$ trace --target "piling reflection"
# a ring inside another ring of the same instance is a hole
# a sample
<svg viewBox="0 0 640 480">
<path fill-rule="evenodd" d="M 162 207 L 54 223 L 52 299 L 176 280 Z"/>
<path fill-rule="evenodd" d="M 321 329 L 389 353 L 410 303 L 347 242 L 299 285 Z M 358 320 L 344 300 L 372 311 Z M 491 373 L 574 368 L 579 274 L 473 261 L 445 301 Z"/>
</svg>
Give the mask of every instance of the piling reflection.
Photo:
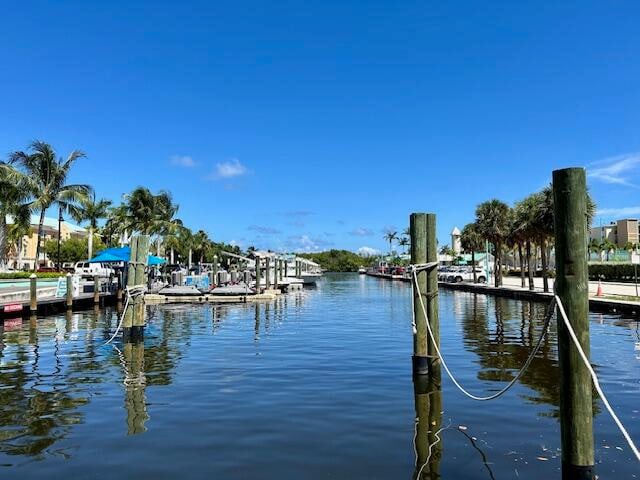
<svg viewBox="0 0 640 480">
<path fill-rule="evenodd" d="M 443 449 L 441 436 L 442 424 L 442 394 L 439 379 L 439 367 L 430 375 L 414 375 L 414 395 L 416 416 L 414 446 L 416 458 L 415 468 L 413 476 L 413 480 L 433 480 L 440 479 L 440 465 Z"/>
<path fill-rule="evenodd" d="M 143 433 L 146 429 L 145 424 L 149 417 L 146 406 L 145 390 L 146 386 L 146 378 L 144 368 L 144 356 L 145 350 L 143 341 L 134 343 L 126 343 L 123 347 L 123 358 L 125 397 L 124 403 L 127 414 L 127 431 L 128 435 L 132 435 Z"/>
</svg>

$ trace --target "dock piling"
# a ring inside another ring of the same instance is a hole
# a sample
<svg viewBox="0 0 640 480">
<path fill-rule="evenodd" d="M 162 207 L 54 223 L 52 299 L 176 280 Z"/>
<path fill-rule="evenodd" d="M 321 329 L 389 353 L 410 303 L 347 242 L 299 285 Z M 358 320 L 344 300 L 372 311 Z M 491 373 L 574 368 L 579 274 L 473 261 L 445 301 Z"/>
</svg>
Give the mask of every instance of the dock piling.
<svg viewBox="0 0 640 480">
<path fill-rule="evenodd" d="M 217 286 L 218 284 L 218 255 L 214 255 L 213 258 L 213 286 Z"/>
<path fill-rule="evenodd" d="M 261 261 L 259 256 L 255 256 L 255 275 L 256 289 L 256 293 L 260 294 L 261 273 L 261 266 L 260 261 Z"/>
<path fill-rule="evenodd" d="M 73 307 L 73 277 L 70 273 L 66 273 L 66 288 L 65 301 L 66 309 L 70 311 Z"/>
<path fill-rule="evenodd" d="M 94 275 L 93 280 L 93 304 L 95 305 L 99 305 L 100 303 L 100 278 L 98 275 Z"/>
<path fill-rule="evenodd" d="M 34 315 L 37 311 L 37 277 L 35 273 L 30 274 L 30 312 Z"/>
<path fill-rule="evenodd" d="M 265 290 L 269 290 L 270 288 L 270 256 L 265 257 Z"/>
<path fill-rule="evenodd" d="M 586 173 L 583 168 L 569 168 L 553 171 L 554 223 L 556 262 L 556 272 L 555 288 L 573 328 L 587 357 L 590 350 L 588 307 L 588 291 Z M 571 339 L 563 320 L 558 311 L 557 317 L 559 370 L 561 443 L 562 457 L 562 480 L 590 480 L 594 478 L 594 452 L 592 400 L 592 387 L 590 374 Z"/>
<path fill-rule="evenodd" d="M 423 270 L 417 273 L 417 281 L 422 295 L 427 315 L 426 318 L 415 286 L 413 290 L 414 300 L 414 315 L 416 326 L 416 331 L 414 338 L 413 373 L 419 375 L 428 374 L 439 361 L 433 343 L 435 342 L 439 347 L 439 333 L 437 269 L 433 268 L 428 270 Z M 436 227 L 436 214 L 422 213 L 412 213 L 410 217 L 411 261 L 413 265 L 428 263 L 437 261 Z M 426 322 L 428 317 L 429 322 L 434 338 L 429 338 Z"/>
</svg>

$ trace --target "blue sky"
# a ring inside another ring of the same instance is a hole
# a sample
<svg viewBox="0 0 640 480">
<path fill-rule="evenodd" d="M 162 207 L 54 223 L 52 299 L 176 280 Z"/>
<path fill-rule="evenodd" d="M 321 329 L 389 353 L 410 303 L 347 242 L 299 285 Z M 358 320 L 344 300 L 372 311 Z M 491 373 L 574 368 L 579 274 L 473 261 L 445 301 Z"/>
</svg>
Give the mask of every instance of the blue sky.
<svg viewBox="0 0 640 480">
<path fill-rule="evenodd" d="M 387 2 L 342 0 L 338 2 L 134 2 L 25 2 L 6 4 L 0 22 L 0 154 L 23 148 L 33 139 L 45 139 L 63 155 L 77 147 L 88 154 L 75 171 L 73 181 L 92 183 L 99 196 L 117 200 L 137 185 L 170 190 L 180 205 L 179 215 L 190 228 L 207 230 L 214 239 L 275 249 L 384 248 L 384 229 L 405 229 L 410 211 L 437 212 L 440 243 L 447 242 L 449 230 L 472 220 L 477 202 L 496 197 L 511 203 L 549 183 L 553 168 L 587 166 L 591 191 L 601 210 L 596 222 L 640 214 L 640 39 L 638 2 Z"/>
</svg>

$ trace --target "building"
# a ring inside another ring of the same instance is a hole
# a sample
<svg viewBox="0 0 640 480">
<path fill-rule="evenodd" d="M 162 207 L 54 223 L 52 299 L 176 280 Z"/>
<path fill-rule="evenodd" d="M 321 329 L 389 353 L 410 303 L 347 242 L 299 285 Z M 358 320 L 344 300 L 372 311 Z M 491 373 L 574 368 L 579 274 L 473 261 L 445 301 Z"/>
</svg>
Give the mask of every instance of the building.
<svg viewBox="0 0 640 480">
<path fill-rule="evenodd" d="M 7 264 L 8 268 L 19 270 L 33 269 L 35 262 L 37 240 L 39 221 L 39 215 L 32 215 L 30 221 L 31 227 L 29 233 L 26 235 L 15 245 L 10 246 Z M 57 240 L 58 236 L 58 218 L 45 217 L 44 221 L 43 236 L 41 240 L 41 249 L 39 261 L 39 266 L 51 267 L 55 266 L 55 259 L 48 259 L 44 252 L 44 244 L 49 240 Z M 81 227 L 65 221 L 62 221 L 60 228 L 60 236 L 61 240 L 66 240 L 70 238 L 86 238 L 88 234 L 87 230 Z M 13 218 L 10 216 L 6 216 L 7 225 L 13 225 Z"/>
<path fill-rule="evenodd" d="M 462 251 L 461 244 L 461 232 L 458 228 L 457 226 L 452 230 L 451 235 L 451 248 L 455 255 L 460 255 L 461 251 Z"/>
<path fill-rule="evenodd" d="M 622 250 L 628 243 L 637 244 L 640 242 L 640 223 L 638 219 L 621 219 L 607 225 L 592 227 L 589 232 L 589 241 L 595 240 L 600 243 L 607 240 Z"/>
</svg>

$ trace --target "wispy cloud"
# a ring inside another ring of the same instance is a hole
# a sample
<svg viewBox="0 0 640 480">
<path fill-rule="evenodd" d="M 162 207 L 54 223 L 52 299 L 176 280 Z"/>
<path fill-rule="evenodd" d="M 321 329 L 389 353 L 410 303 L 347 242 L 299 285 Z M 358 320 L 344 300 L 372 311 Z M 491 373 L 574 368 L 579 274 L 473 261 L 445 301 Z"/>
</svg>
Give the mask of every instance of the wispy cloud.
<svg viewBox="0 0 640 480">
<path fill-rule="evenodd" d="M 332 246 L 334 242 L 318 237 L 312 237 L 308 235 L 296 235 L 288 237 L 285 243 L 286 250 L 291 250 L 299 252 L 316 252 L 325 247 Z"/>
<path fill-rule="evenodd" d="M 247 167 L 241 163 L 238 159 L 232 159 L 227 161 L 216 164 L 214 172 L 207 178 L 214 179 L 227 179 L 242 176 L 248 173 Z"/>
<path fill-rule="evenodd" d="M 315 212 L 304 210 L 295 210 L 291 211 L 288 211 L 284 213 L 285 216 L 292 217 L 307 217 L 315 214 L 313 213 Z"/>
<path fill-rule="evenodd" d="M 365 246 L 361 246 L 357 251 L 360 255 L 369 256 L 373 256 L 378 255 L 380 254 L 380 250 L 371 247 Z"/>
<path fill-rule="evenodd" d="M 174 166 L 186 168 L 191 168 L 196 167 L 197 163 L 192 157 L 183 155 L 174 155 L 170 157 L 170 164 Z"/>
<path fill-rule="evenodd" d="M 370 236 L 374 235 L 374 233 L 372 229 L 362 227 L 358 227 L 350 231 L 349 234 L 353 236 L 360 236 L 358 237 Z"/>
<path fill-rule="evenodd" d="M 267 235 L 273 235 L 282 233 L 281 231 L 275 228 L 269 227 L 268 226 L 250 225 L 250 226 L 246 228 L 251 231 L 258 232 L 256 233 Z"/>
<path fill-rule="evenodd" d="M 597 209 L 596 216 L 611 217 L 615 217 L 620 218 L 640 215 L 640 206 L 634 206 L 630 207 L 610 208 Z"/>
<path fill-rule="evenodd" d="M 608 184 L 615 184 L 629 186 L 637 188 L 637 185 L 631 181 L 640 172 L 637 167 L 640 165 L 640 153 L 631 153 L 612 157 L 593 163 L 594 168 L 588 168 L 588 175 L 593 179 L 601 181 Z"/>
</svg>

